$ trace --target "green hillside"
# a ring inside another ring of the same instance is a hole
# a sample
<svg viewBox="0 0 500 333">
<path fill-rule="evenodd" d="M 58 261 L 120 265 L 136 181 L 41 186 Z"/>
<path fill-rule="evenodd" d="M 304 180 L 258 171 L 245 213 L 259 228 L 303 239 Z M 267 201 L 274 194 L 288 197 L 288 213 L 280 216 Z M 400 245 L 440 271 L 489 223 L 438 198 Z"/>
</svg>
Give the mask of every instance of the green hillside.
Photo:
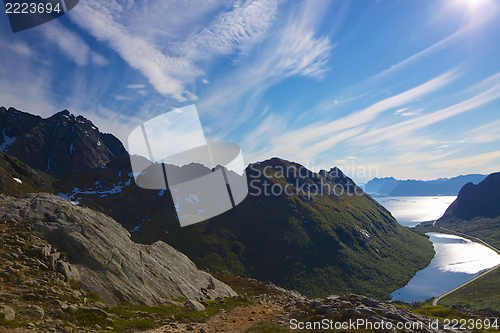
<svg viewBox="0 0 500 333">
<path fill-rule="evenodd" d="M 470 183 L 463 186 L 457 198 L 449 207 L 441 218 L 436 222 L 436 226 L 440 226 L 471 235 L 479 238 L 500 250 L 500 172 L 490 174 L 487 178 L 477 185 Z"/>
<path fill-rule="evenodd" d="M 251 165 L 247 170 L 250 192 L 246 199 L 234 209 L 205 222 L 182 228 L 176 223 L 168 223 L 168 234 L 163 223 L 146 223 L 134 236 L 139 240 L 148 243 L 161 238 L 185 254 L 201 268 L 208 268 L 211 272 L 226 271 L 276 283 L 287 288 L 295 289 L 311 297 L 358 292 L 377 297 L 388 298 L 390 292 L 401 287 L 420 269 L 429 263 L 433 255 L 433 247 L 426 237 L 420 236 L 399 225 L 389 212 L 358 188 L 337 168 L 316 175 L 309 171 L 305 177 L 282 173 L 286 169 L 306 170 L 300 165 L 275 158 L 261 163 Z M 341 195 L 328 194 L 327 186 L 337 186 L 337 192 L 343 187 L 346 192 Z M 285 185 L 290 195 L 266 195 L 274 185 L 275 193 L 279 192 Z M 324 186 L 324 194 L 314 195 L 316 187 Z M 307 188 L 312 189 L 309 196 Z"/>
</svg>

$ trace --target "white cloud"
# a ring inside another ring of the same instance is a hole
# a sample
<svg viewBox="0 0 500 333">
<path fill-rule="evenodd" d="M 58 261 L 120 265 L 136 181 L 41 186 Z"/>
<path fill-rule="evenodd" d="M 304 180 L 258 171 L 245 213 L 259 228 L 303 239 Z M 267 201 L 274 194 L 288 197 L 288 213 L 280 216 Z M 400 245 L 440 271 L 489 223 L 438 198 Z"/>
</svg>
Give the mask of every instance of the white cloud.
<svg viewBox="0 0 500 333">
<path fill-rule="evenodd" d="M 198 1 L 172 2 L 167 5 L 162 1 L 155 0 L 139 3 L 130 1 L 126 3 L 114 1 L 104 2 L 89 0 L 71 10 L 70 16 L 74 21 L 99 40 L 107 42 L 132 68 L 139 70 L 159 93 L 175 98 L 179 101 L 196 100 L 197 96 L 186 90 L 185 85 L 204 73 L 197 66 L 198 61 L 221 54 L 229 54 L 246 51 L 263 38 L 276 8 L 276 0 L 238 1 L 236 6 L 227 11 L 225 1 L 207 1 L 202 3 Z M 224 11 L 211 22 L 206 19 L 212 15 L 215 8 Z M 179 36 L 172 35 L 170 30 L 179 32 Z"/>
<path fill-rule="evenodd" d="M 499 132 L 500 124 L 500 120 L 496 120 L 489 123 L 485 125 L 478 127 L 467 132 L 467 136 L 470 137 L 470 141 L 477 143 L 485 143 L 494 142 L 500 140 L 500 130 Z"/>
<path fill-rule="evenodd" d="M 484 167 L 488 164 L 492 162 L 496 161 L 500 159 L 500 151 L 495 151 L 461 158 L 453 159 L 448 160 L 435 163 L 434 164 L 435 167 L 446 168 L 454 168 L 459 167 L 464 169 L 476 166 Z"/>
<path fill-rule="evenodd" d="M 461 28 L 454 33 L 436 43 L 406 59 L 392 66 L 388 69 L 371 78 L 375 78 L 386 75 L 392 72 L 417 61 L 432 54 L 448 47 L 458 42 L 471 35 L 489 21 L 495 17 L 499 9 L 498 5 L 492 2 L 486 7 L 482 8 L 482 11 L 479 13 Z"/>
<path fill-rule="evenodd" d="M 292 75 L 313 76 L 321 76 L 329 69 L 326 64 L 330 56 L 330 52 L 337 46 L 331 42 L 327 36 L 316 38 L 313 30 L 304 29 L 298 26 L 290 26 L 287 30 L 275 57 L 278 61 L 273 72 L 279 75 L 292 76 Z"/>
<path fill-rule="evenodd" d="M 130 84 L 126 86 L 127 88 L 134 89 L 144 89 L 145 87 L 145 85 L 141 84 Z"/>
<path fill-rule="evenodd" d="M 421 109 L 417 110 L 409 112 L 405 112 L 400 115 L 402 116 L 415 116 L 420 114 L 423 110 L 424 109 Z"/>
<path fill-rule="evenodd" d="M 101 66 L 108 64 L 108 60 L 98 53 L 90 50 L 90 48 L 80 36 L 74 32 L 66 28 L 59 21 L 53 21 L 48 24 L 45 24 L 40 27 L 44 37 L 48 40 L 56 44 L 60 51 L 68 57 L 78 65 L 81 66 L 87 65 L 90 60 L 93 64 Z"/>
<path fill-rule="evenodd" d="M 471 98 L 441 110 L 400 123 L 373 130 L 362 135 L 355 139 L 359 142 L 370 142 L 371 144 L 394 138 L 398 138 L 419 129 L 454 116 L 467 111 L 472 110 L 478 107 L 494 100 L 500 98 L 500 83 L 491 88 Z"/>
<path fill-rule="evenodd" d="M 70 12 L 73 20 L 78 24 L 87 30 L 99 40 L 108 42 L 113 49 L 118 52 L 123 59 L 128 62 L 131 67 L 140 71 L 149 81 L 155 88 L 159 92 L 165 95 L 171 95 L 179 101 L 186 101 L 187 99 L 183 96 L 184 88 L 181 82 L 172 76 L 176 71 L 178 73 L 183 72 L 186 77 L 195 75 L 188 62 L 182 59 L 175 59 L 163 54 L 153 45 L 141 38 L 133 35 L 120 24 L 114 21 L 110 11 L 94 1 L 89 1 L 81 3 Z"/>
<path fill-rule="evenodd" d="M 137 91 L 141 96 L 145 96 L 148 95 L 148 92 L 144 90 L 139 90 Z"/>
<path fill-rule="evenodd" d="M 12 51 L 19 55 L 29 57 L 33 55 L 33 52 L 31 48 L 26 43 L 22 41 L 18 41 L 7 45 L 8 48 Z"/>
<path fill-rule="evenodd" d="M 295 161 L 312 160 L 320 154 L 332 148 L 341 142 L 350 139 L 361 137 L 366 133 L 366 124 L 374 120 L 380 114 L 384 112 L 404 105 L 418 98 L 434 92 L 448 84 L 454 80 L 456 76 L 454 70 L 443 74 L 421 85 L 409 90 L 378 102 L 362 110 L 354 112 L 344 117 L 326 123 L 322 121 L 282 134 L 277 133 L 273 138 L 268 138 L 266 147 L 266 151 L 262 151 L 259 156 L 259 159 L 267 158 L 273 156 L 281 156 Z"/>
<path fill-rule="evenodd" d="M 249 133 L 245 135 L 242 145 L 243 148 L 248 154 L 247 158 L 254 160 L 257 158 L 262 149 L 266 150 L 267 145 L 266 144 L 278 134 L 283 132 L 285 129 L 285 118 L 281 116 L 281 117 L 274 114 L 271 114 L 262 120 L 260 124 Z"/>
<path fill-rule="evenodd" d="M 122 95 L 117 95 L 116 97 L 115 95 L 115 99 L 119 101 L 129 100 L 133 99 L 130 97 L 126 97 Z"/>
<path fill-rule="evenodd" d="M 306 76 L 320 78 L 329 69 L 327 62 L 335 45 L 328 36 L 317 36 L 316 31 L 321 22 L 321 17 L 326 11 L 325 7 L 329 6 L 330 2 L 304 1 L 304 5 L 298 6 L 296 11 L 292 11 L 288 21 L 284 22 L 282 27 L 274 26 L 274 33 L 259 46 L 259 53 L 253 58 L 248 60 L 243 66 L 211 84 L 209 94 L 199 105 L 199 110 L 218 116 L 225 120 L 210 124 L 215 132 L 222 130 L 229 135 L 228 129 L 237 129 L 239 125 L 245 123 L 252 114 L 252 109 L 266 90 L 290 76 Z M 238 113 L 234 113 L 235 108 L 240 109 Z M 245 107 L 241 107 L 243 99 Z"/>
<path fill-rule="evenodd" d="M 196 34 L 191 35 L 179 48 L 179 53 L 183 54 L 190 59 L 201 59 L 213 56 L 215 54 L 231 54 L 237 51 L 246 51 L 256 43 L 261 41 L 270 25 L 277 6 L 277 1 L 273 0 L 246 0 L 248 1 L 238 2 L 231 11 L 220 14 L 212 24 Z"/>
<path fill-rule="evenodd" d="M 86 65 L 89 57 L 90 48 L 76 33 L 66 28 L 59 22 L 56 20 L 40 26 L 40 30 L 43 32 L 43 36 L 48 40 L 56 44 L 62 53 L 63 53 L 78 65 L 82 66 Z"/>
<path fill-rule="evenodd" d="M 109 62 L 108 60 L 101 55 L 93 51 L 90 52 L 90 57 L 92 61 L 93 64 L 101 66 L 107 65 Z"/>
<path fill-rule="evenodd" d="M 411 108 L 407 107 L 405 108 L 403 108 L 398 110 L 394 113 L 395 115 L 405 111 Z"/>
</svg>

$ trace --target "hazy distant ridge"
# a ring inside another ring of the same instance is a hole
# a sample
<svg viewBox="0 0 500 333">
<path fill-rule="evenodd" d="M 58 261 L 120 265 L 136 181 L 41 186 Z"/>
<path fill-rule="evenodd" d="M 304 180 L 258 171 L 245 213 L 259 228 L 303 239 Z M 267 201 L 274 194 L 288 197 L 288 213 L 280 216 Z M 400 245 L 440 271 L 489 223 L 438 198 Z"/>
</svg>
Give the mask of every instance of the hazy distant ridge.
<svg viewBox="0 0 500 333">
<path fill-rule="evenodd" d="M 451 178 L 441 178 L 434 180 L 425 181 L 419 180 L 397 180 L 393 177 L 381 178 L 374 178 L 365 185 L 365 191 L 368 193 L 391 196 L 432 196 L 439 195 L 456 196 L 464 185 L 468 183 L 478 184 L 485 179 L 487 175 L 477 174 L 471 174 L 467 175 L 462 175 Z"/>
</svg>

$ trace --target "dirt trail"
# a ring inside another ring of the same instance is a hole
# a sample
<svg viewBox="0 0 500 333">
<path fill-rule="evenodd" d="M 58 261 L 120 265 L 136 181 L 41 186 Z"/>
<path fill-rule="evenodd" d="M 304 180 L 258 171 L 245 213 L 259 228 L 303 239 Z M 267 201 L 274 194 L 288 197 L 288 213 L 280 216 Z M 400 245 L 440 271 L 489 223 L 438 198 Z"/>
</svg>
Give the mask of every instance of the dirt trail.
<svg viewBox="0 0 500 333">
<path fill-rule="evenodd" d="M 205 323 L 195 323 L 187 324 L 175 322 L 165 325 L 161 327 L 146 331 L 143 333 L 175 333 L 179 332 L 212 333 L 220 332 L 231 333 L 238 333 L 243 332 L 252 325 L 259 322 L 270 321 L 284 323 L 287 321 L 282 316 L 285 312 L 283 305 L 275 302 L 262 301 L 262 304 L 256 304 L 245 306 L 237 307 L 230 310 L 222 310 L 217 314 L 213 316 Z"/>
</svg>

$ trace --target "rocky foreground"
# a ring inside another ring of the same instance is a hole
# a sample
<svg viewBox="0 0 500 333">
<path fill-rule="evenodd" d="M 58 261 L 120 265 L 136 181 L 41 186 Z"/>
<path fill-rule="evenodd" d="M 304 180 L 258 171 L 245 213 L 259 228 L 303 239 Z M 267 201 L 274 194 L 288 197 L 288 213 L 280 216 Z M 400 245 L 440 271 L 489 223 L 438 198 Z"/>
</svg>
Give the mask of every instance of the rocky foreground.
<svg viewBox="0 0 500 333">
<path fill-rule="evenodd" d="M 150 333 L 185 332 L 267 332 L 310 331 L 314 328 L 324 331 L 438 332 L 449 331 L 444 322 L 407 309 L 360 295 L 333 296 L 311 300 L 295 292 L 285 290 L 272 284 L 226 274 L 211 275 L 198 269 L 186 256 L 160 241 L 148 246 L 131 242 L 129 233 L 111 218 L 86 208 L 76 206 L 58 197 L 43 193 L 28 195 L 22 200 L 0 194 L 0 332 L 126 332 L 145 331 Z M 483 320 L 497 313 L 459 313 L 455 311 L 452 315 Z"/>
<path fill-rule="evenodd" d="M 0 194 L 0 218 L 18 227 L 19 233 L 4 235 L 6 250 L 4 257 L 17 260 L 8 260 L 6 274 L 6 279 L 21 279 L 19 271 L 26 265 L 32 269 L 46 269 L 63 274 L 66 282 L 76 281 L 83 289 L 99 294 L 102 301 L 114 305 L 123 302 L 152 305 L 164 303 L 167 299 L 178 298 L 193 298 L 208 299 L 218 297 L 229 297 L 237 295 L 231 288 L 215 279 L 209 274 L 200 270 L 183 254 L 161 241 L 148 245 L 137 244 L 130 240 L 130 234 L 118 223 L 110 217 L 86 208 L 73 205 L 67 201 L 51 194 L 27 194 L 23 200 Z"/>
</svg>

